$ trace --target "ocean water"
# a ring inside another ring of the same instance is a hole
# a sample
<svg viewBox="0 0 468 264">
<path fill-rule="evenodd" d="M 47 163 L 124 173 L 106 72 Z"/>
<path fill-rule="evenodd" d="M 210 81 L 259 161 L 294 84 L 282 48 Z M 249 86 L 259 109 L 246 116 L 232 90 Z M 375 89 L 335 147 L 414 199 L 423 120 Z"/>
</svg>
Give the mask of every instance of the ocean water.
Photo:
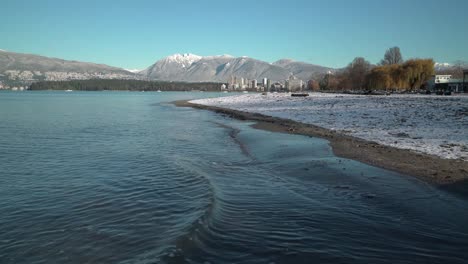
<svg viewBox="0 0 468 264">
<path fill-rule="evenodd" d="M 238 121 L 207 111 L 176 107 L 169 103 L 175 100 L 226 95 L 209 93 L 53 92 L 0 92 L 0 263 L 304 263 L 468 263 L 468 201 L 466 197 L 433 187 L 414 178 L 334 156 L 327 142 L 321 139 L 256 130 L 250 127 L 251 123 Z"/>
</svg>

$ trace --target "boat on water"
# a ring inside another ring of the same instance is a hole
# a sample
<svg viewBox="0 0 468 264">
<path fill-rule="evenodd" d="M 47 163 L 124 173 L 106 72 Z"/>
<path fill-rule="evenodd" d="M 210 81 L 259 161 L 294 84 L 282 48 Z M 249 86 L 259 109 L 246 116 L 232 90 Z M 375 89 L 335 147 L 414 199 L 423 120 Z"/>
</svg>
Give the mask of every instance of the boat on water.
<svg viewBox="0 0 468 264">
<path fill-rule="evenodd" d="M 74 90 L 68 89 L 66 90 L 64 91 L 66 92 L 72 92 Z"/>
<path fill-rule="evenodd" d="M 163 92 L 161 90 L 157 90 L 157 92 Z"/>
</svg>

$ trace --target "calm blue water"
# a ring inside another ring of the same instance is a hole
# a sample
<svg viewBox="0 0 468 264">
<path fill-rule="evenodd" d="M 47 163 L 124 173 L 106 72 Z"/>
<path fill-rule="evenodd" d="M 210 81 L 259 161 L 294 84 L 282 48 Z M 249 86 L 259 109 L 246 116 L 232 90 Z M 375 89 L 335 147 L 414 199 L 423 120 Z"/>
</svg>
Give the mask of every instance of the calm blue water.
<svg viewBox="0 0 468 264">
<path fill-rule="evenodd" d="M 468 201 L 464 198 L 445 192 L 406 176 L 335 157 L 326 141 L 307 137 L 273 133 L 249 128 L 250 123 L 237 121 L 206 111 L 175 107 L 168 103 L 175 100 L 222 95 L 204 93 L 55 92 L 0 92 L 0 263 L 320 263 L 468 263 Z"/>
</svg>

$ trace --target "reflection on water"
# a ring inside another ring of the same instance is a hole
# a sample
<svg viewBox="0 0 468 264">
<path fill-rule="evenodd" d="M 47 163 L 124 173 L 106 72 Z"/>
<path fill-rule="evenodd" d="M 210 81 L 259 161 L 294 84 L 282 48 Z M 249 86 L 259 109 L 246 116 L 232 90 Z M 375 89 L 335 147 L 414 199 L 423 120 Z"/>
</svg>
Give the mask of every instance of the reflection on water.
<svg viewBox="0 0 468 264">
<path fill-rule="evenodd" d="M 0 263 L 316 263 L 464 263 L 468 257 L 468 204 L 466 199 L 438 189 L 409 177 L 333 156 L 325 140 L 267 132 L 250 128 L 248 123 L 232 120 L 209 112 L 185 108 L 178 108 L 166 103 L 174 100 L 209 95 L 196 93 L 59 93 L 38 92 L 34 93 L 0 93 L 0 231 Z"/>
</svg>

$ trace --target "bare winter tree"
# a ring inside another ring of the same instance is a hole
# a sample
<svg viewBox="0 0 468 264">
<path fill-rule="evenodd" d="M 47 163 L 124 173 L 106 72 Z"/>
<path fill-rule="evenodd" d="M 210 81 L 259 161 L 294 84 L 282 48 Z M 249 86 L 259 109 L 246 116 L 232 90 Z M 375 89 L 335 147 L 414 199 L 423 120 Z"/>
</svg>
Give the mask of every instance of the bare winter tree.
<svg viewBox="0 0 468 264">
<path fill-rule="evenodd" d="M 463 70 L 468 68 L 468 62 L 459 60 L 458 60 L 454 62 L 454 70 L 452 78 L 459 78 L 459 79 L 463 78 Z"/>
<path fill-rule="evenodd" d="M 399 47 L 392 47 L 385 52 L 384 59 L 381 60 L 380 64 L 383 65 L 388 65 L 399 64 L 403 63 L 403 59 Z"/>
<path fill-rule="evenodd" d="M 355 90 L 363 88 L 365 81 L 365 75 L 369 72 L 371 68 L 371 64 L 362 57 L 356 57 L 347 67 L 345 71 L 345 78 L 342 78 L 341 84 L 342 88 Z"/>
</svg>

